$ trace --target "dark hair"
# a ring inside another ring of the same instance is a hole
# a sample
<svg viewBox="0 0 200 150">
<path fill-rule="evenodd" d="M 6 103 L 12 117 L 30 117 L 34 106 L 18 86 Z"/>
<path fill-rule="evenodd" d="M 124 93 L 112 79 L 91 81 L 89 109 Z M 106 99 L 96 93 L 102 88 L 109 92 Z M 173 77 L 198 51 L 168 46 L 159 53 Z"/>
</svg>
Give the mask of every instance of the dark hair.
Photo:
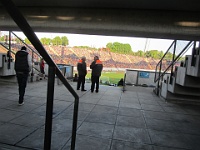
<svg viewBox="0 0 200 150">
<path fill-rule="evenodd" d="M 24 45 L 23 47 L 22 45 L 21 50 L 26 50 L 27 49 Z"/>
</svg>

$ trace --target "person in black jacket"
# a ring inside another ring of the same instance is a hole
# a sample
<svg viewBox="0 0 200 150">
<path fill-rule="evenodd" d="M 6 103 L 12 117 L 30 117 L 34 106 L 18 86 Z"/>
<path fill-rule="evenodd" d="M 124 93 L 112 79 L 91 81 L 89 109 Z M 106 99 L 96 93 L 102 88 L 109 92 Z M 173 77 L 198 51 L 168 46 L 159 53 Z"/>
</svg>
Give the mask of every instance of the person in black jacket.
<svg viewBox="0 0 200 150">
<path fill-rule="evenodd" d="M 19 104 L 20 106 L 24 104 L 24 98 L 25 90 L 27 83 L 28 76 L 30 71 L 31 71 L 32 65 L 31 58 L 25 46 L 23 46 L 22 45 L 21 50 L 18 51 L 15 56 L 15 69 L 18 83 L 19 89 Z"/>
<path fill-rule="evenodd" d="M 100 61 L 98 56 L 95 56 L 94 59 L 95 60 L 91 63 L 90 68 L 91 70 L 92 68 L 92 73 L 91 78 L 92 82 L 91 87 L 91 92 L 93 93 L 95 86 L 96 83 L 96 93 L 100 92 L 99 91 L 99 78 L 100 78 L 103 67 L 103 65 L 101 61 Z"/>
<path fill-rule="evenodd" d="M 80 90 L 80 85 L 81 87 L 81 91 L 88 91 L 86 90 L 85 89 L 85 77 L 87 73 L 87 68 L 86 64 L 85 60 L 86 62 L 86 58 L 84 55 L 78 62 L 77 66 L 78 74 L 79 78 L 78 76 L 77 89 L 78 90 Z"/>
</svg>

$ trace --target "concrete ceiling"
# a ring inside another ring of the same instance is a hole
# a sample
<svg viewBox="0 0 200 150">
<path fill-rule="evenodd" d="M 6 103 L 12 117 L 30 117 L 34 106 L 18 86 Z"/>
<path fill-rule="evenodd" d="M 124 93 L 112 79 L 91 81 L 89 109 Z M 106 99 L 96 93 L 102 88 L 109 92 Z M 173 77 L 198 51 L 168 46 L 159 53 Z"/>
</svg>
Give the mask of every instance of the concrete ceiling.
<svg viewBox="0 0 200 150">
<path fill-rule="evenodd" d="M 200 12 L 199 5 L 200 1 L 196 0 L 28 0 L 30 1 L 22 0 L 13 0 L 13 1 L 25 17 L 35 32 L 50 32 L 73 33 L 107 35 L 141 37 L 165 38 L 170 39 L 187 39 L 200 40 Z M 0 2 L 0 30 L 11 30 L 18 31 L 19 29 L 1 5 Z"/>
<path fill-rule="evenodd" d="M 199 0 L 13 0 L 13 1 L 17 6 L 22 7 L 65 7 L 70 8 L 68 7 L 75 8 L 108 8 L 127 9 L 133 9 L 152 10 L 166 10 L 185 11 L 199 11 Z"/>
</svg>

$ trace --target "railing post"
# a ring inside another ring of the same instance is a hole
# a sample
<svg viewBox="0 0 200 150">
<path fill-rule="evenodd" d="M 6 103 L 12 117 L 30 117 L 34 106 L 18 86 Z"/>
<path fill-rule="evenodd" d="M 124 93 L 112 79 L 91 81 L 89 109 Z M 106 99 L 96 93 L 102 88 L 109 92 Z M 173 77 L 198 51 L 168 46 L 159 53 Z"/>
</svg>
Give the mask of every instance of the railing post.
<svg viewBox="0 0 200 150">
<path fill-rule="evenodd" d="M 136 86 L 138 86 L 138 81 L 139 75 L 139 71 L 137 71 L 136 80 Z"/>
<path fill-rule="evenodd" d="M 31 52 L 32 50 L 32 67 L 31 71 L 32 69 L 31 74 L 31 82 L 33 82 L 33 78 L 34 74 L 33 71 L 33 64 L 34 66 L 33 62 L 34 64 L 33 58 L 34 60 L 34 55 L 33 57 L 34 53 L 32 49 Z"/>
<path fill-rule="evenodd" d="M 175 40 L 173 54 L 172 60 L 171 64 L 172 62 L 171 71 L 169 83 L 172 84 L 172 76 L 174 68 L 173 69 L 174 65 L 174 62 L 176 49 L 177 40 Z"/>
<path fill-rule="evenodd" d="M 8 38 L 9 42 L 9 53 L 8 51 L 9 55 L 7 55 L 8 59 L 8 69 L 10 69 L 11 65 L 10 60 L 11 62 L 11 56 L 10 58 L 11 52 L 11 31 L 9 31 L 9 40 Z"/>
<path fill-rule="evenodd" d="M 48 79 L 47 96 L 46 113 L 45 130 L 44 146 L 44 150 L 50 150 L 51 148 L 51 141 L 52 125 L 52 121 L 53 107 L 54 91 L 55 75 L 55 69 L 56 71 L 55 67 L 49 66 L 48 75 Z"/>
<path fill-rule="evenodd" d="M 78 115 L 78 111 L 79 99 L 76 98 L 74 103 L 74 107 L 73 120 L 72 134 L 71 145 L 71 150 L 75 150 L 76 137 L 77 123 Z"/>
<path fill-rule="evenodd" d="M 196 41 L 194 41 L 194 43 L 192 51 L 192 55 L 191 66 L 195 66 L 195 56 L 194 58 L 196 51 Z"/>
</svg>

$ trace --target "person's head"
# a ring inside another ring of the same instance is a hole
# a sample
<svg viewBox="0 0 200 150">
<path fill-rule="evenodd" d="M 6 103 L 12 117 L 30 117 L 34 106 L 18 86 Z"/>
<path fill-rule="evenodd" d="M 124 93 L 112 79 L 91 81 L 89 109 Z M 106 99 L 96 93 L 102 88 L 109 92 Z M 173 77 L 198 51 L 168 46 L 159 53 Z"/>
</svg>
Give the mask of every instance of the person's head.
<svg viewBox="0 0 200 150">
<path fill-rule="evenodd" d="M 81 60 L 84 61 L 86 61 L 86 57 L 84 56 L 82 56 Z"/>
<path fill-rule="evenodd" d="M 98 60 L 99 58 L 100 57 L 96 56 L 94 57 L 94 61 Z"/>
<path fill-rule="evenodd" d="M 26 52 L 27 49 L 24 45 L 23 47 L 22 45 L 21 50 L 25 50 Z"/>
</svg>

